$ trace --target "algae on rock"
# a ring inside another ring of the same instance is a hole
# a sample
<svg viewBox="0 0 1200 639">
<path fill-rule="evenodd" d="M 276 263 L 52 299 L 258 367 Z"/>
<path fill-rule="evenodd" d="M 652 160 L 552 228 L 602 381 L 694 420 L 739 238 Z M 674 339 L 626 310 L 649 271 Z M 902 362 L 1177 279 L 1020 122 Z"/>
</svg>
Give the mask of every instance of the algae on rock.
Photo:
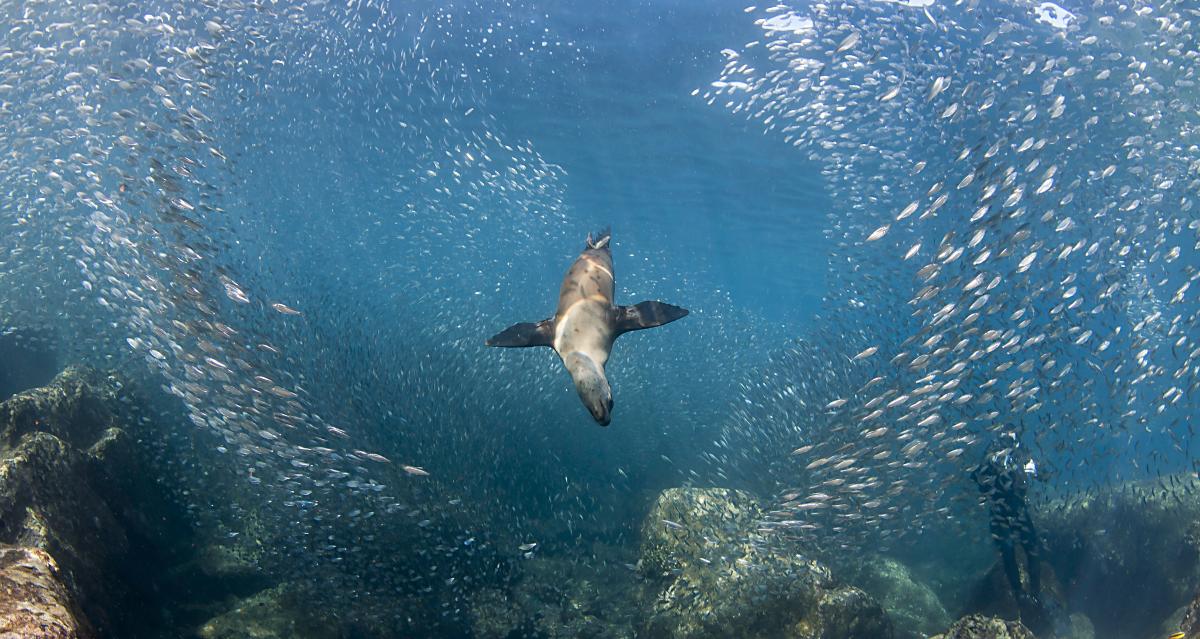
<svg viewBox="0 0 1200 639">
<path fill-rule="evenodd" d="M 95 633 L 76 606 L 74 600 L 62 582 L 60 572 L 53 558 L 43 550 L 34 547 L 0 547 L 0 636 L 27 639 L 86 639 Z"/>
<path fill-rule="evenodd" d="M 713 551 L 735 546 L 742 541 L 741 534 L 749 530 L 762 514 L 762 509 L 753 496 L 746 492 L 719 488 L 702 489 L 672 488 L 662 492 L 645 518 L 642 530 L 640 569 L 648 576 L 663 576 L 673 570 L 691 565 L 699 560 L 708 561 L 705 557 Z"/>
<path fill-rule="evenodd" d="M 68 369 L 58 376 L 50 386 L 23 392 L 0 404 L 0 542 L 19 547 L 21 552 L 40 552 L 52 558 L 58 568 L 53 572 L 68 600 L 88 617 L 77 619 L 77 626 L 111 629 L 111 613 L 126 594 L 129 587 L 113 578 L 130 544 L 113 508 L 99 492 L 105 483 L 106 459 L 119 456 L 119 436 L 108 431 L 117 423 L 109 404 L 115 395 L 114 380 L 85 369 Z"/>
<path fill-rule="evenodd" d="M 280 585 L 260 591 L 241 601 L 233 608 L 201 625 L 196 634 L 202 639 L 336 639 L 340 636 L 335 625 L 307 615 L 303 601 L 294 590 L 286 585 Z"/>
<path fill-rule="evenodd" d="M 1200 482 L 1193 476 L 1164 478 L 1161 482 L 1130 483 L 1078 499 L 1052 502 L 1034 512 L 1035 521 L 1047 545 L 1046 559 L 1061 582 L 1063 596 L 1101 628 L 1118 636 L 1139 636 L 1171 616 L 1200 591 L 1200 500 Z M 1137 589 L 1113 588 L 1112 584 L 1137 584 Z"/>
<path fill-rule="evenodd" d="M 146 609 L 132 605 L 159 597 L 155 572 L 162 558 L 158 553 L 174 535 L 167 533 L 164 522 L 175 521 L 172 509 L 166 506 L 154 480 L 141 472 L 141 452 L 126 431 L 119 400 L 124 390 L 118 378 L 85 368 L 67 368 L 44 387 L 21 392 L 0 403 L 0 543 L 8 552 L 41 559 L 47 569 L 38 571 L 38 579 L 54 581 L 46 586 L 71 614 L 73 631 L 20 637 L 79 637 L 98 636 L 125 636 L 163 620 L 146 615 Z M 38 606 L 36 601 L 11 600 L 22 595 L 11 590 L 9 604 Z"/>
<path fill-rule="evenodd" d="M 929 636 L 947 627 L 953 621 L 935 593 L 926 585 L 916 580 L 911 571 L 903 564 L 892 558 L 876 555 L 867 558 L 857 565 L 848 580 L 872 595 L 884 608 L 894 624 L 897 639 L 918 639 Z"/>
<path fill-rule="evenodd" d="M 737 637 L 793 639 L 836 639 L 856 637 L 892 637 L 892 626 L 879 604 L 858 588 L 836 586 L 827 568 L 811 558 L 787 552 L 761 538 L 754 529 L 763 512 L 756 499 L 747 492 L 724 489 L 673 488 L 662 492 L 643 523 L 641 571 L 661 586 L 641 626 L 641 636 L 656 639 Z"/>
<path fill-rule="evenodd" d="M 601 545 L 599 554 L 590 562 L 574 561 L 560 557 L 538 555 L 521 562 L 522 571 L 509 588 L 483 588 L 471 596 L 471 628 L 473 635 L 482 639 L 529 635 L 548 638 L 632 639 L 643 601 L 643 586 L 635 574 L 624 565 L 630 558 L 626 549 Z"/>
<path fill-rule="evenodd" d="M 507 591 L 499 588 L 485 588 L 472 594 L 469 611 L 472 635 L 478 639 L 505 639 L 520 629 L 527 619 L 520 606 Z"/>
<path fill-rule="evenodd" d="M 1026 628 L 1018 622 L 980 615 L 969 615 L 955 622 L 944 634 L 936 635 L 931 639 L 1035 639 L 1034 635 Z"/>
</svg>

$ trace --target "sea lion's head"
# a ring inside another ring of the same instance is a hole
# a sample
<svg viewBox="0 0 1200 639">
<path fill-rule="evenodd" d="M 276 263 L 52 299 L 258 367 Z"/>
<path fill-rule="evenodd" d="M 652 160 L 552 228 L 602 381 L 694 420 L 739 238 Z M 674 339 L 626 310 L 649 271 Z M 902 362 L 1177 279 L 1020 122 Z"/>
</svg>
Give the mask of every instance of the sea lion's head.
<svg viewBox="0 0 1200 639">
<path fill-rule="evenodd" d="M 603 370 L 592 358 L 583 353 L 576 351 L 568 354 L 564 359 L 565 366 L 572 377 L 581 400 L 598 424 L 606 426 L 610 423 L 613 404 L 611 389 Z"/>
</svg>

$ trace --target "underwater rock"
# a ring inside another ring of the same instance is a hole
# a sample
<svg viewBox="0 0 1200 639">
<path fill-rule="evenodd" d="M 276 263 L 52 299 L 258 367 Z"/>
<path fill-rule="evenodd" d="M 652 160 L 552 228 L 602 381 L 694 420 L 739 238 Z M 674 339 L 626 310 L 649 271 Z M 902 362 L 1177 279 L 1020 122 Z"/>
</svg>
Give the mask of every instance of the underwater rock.
<svg viewBox="0 0 1200 639">
<path fill-rule="evenodd" d="M 219 601 L 227 597 L 250 596 L 272 585 L 271 579 L 263 571 L 253 556 L 248 556 L 242 547 L 222 544 L 207 544 L 197 550 L 194 556 L 169 570 L 172 581 L 188 591 L 191 602 L 205 601 L 210 602 Z"/>
<path fill-rule="evenodd" d="M 1018 619 L 1032 631 L 1044 634 L 1053 627 L 1063 628 L 1069 623 L 1062 611 L 1066 609 L 1066 599 L 1053 566 L 1044 561 L 1041 565 L 1041 589 L 1040 598 L 1045 607 L 1039 608 L 1032 602 L 1026 599 L 1019 600 L 1005 573 L 1002 561 L 998 558 L 972 589 L 964 611 L 972 614 L 1009 619 Z M 1018 571 L 1021 582 L 1028 590 L 1029 578 L 1028 568 L 1025 561 L 1018 561 Z"/>
<path fill-rule="evenodd" d="M 891 638 L 892 625 L 877 602 L 857 588 L 835 586 L 828 568 L 811 559 L 779 550 L 757 538 L 753 528 L 763 510 L 749 493 L 724 489 L 673 488 L 661 493 L 643 524 L 641 571 L 660 586 L 641 626 L 640 637 L 694 639 L 723 637 L 821 639 L 860 637 Z"/>
<path fill-rule="evenodd" d="M 263 574 L 257 563 L 242 552 L 240 548 L 217 544 L 211 544 L 201 549 L 196 555 L 196 566 L 199 571 L 206 576 L 224 583 L 237 582 L 243 582 L 258 583 L 263 578 Z"/>
<path fill-rule="evenodd" d="M 1045 558 L 1063 583 L 1063 593 L 1074 609 L 1114 636 L 1139 636 L 1161 623 L 1200 592 L 1200 541 L 1195 522 L 1200 521 L 1200 483 L 1193 477 L 1165 477 L 1162 483 L 1133 483 L 1066 502 L 1051 502 L 1035 511 L 1034 518 L 1046 545 Z M 1128 586 L 1114 589 L 1111 584 L 1123 584 Z"/>
<path fill-rule="evenodd" d="M 0 544 L 22 547 L 22 552 L 44 555 L 52 570 L 46 572 L 57 584 L 44 592 L 62 592 L 69 609 L 83 611 L 73 617 L 78 636 L 87 636 L 93 627 L 99 636 L 121 636 L 131 626 L 147 623 L 145 612 L 125 605 L 134 600 L 145 602 L 157 585 L 149 575 L 158 557 L 143 544 L 155 534 L 144 511 L 159 505 L 148 497 L 158 486 L 148 489 L 142 485 L 155 482 L 140 472 L 134 444 L 119 424 L 118 398 L 122 386 L 115 378 L 84 368 L 68 368 L 47 386 L 19 393 L 0 404 Z M 39 603 L 12 599 L 30 593 L 26 590 L 8 592 L 7 604 L 18 608 Z M 152 518 L 158 523 L 168 518 L 166 509 L 158 509 Z"/>
<path fill-rule="evenodd" d="M 46 433 L 64 441 L 76 450 L 86 450 L 101 440 L 108 428 L 119 426 L 114 407 L 120 384 L 113 378 L 104 376 L 90 369 L 71 367 L 60 373 L 47 386 L 26 391 L 0 402 L 0 445 L 11 447 L 17 444 L 22 436 L 32 433 Z"/>
<path fill-rule="evenodd" d="M 530 629 L 527 634 L 551 638 L 587 637 L 597 639 L 626 639 L 634 637 L 636 624 L 640 616 L 643 587 L 633 572 L 623 565 L 632 559 L 626 550 L 614 547 L 600 546 L 592 562 L 580 562 L 561 557 L 537 556 L 522 563 L 522 576 L 514 586 L 512 597 L 523 618 L 522 627 Z"/>
<path fill-rule="evenodd" d="M 340 587 L 333 581 L 303 580 L 284 581 L 244 597 L 230 597 L 222 610 L 191 626 L 187 635 L 205 639 L 390 639 L 400 637 L 443 636 L 413 630 L 434 628 L 435 617 L 444 610 L 433 609 L 426 598 L 394 594 L 378 598 L 362 588 L 353 591 L 354 600 L 332 603 L 328 595 Z M 465 630 L 459 633 L 448 636 L 461 636 Z"/>
<path fill-rule="evenodd" d="M 44 551 L 34 547 L 0 547 L 0 637 L 28 639 L 87 639 L 94 636 L 93 631 L 77 608 L 69 592 L 61 580 L 58 568 L 53 558 Z"/>
<path fill-rule="evenodd" d="M 651 575 L 668 572 L 679 566 L 679 562 L 690 563 L 707 555 L 709 550 L 739 543 L 763 513 L 762 509 L 755 498 L 747 492 L 718 488 L 697 489 L 687 488 L 670 488 L 660 494 L 645 519 L 642 529 L 640 568 L 644 574 Z"/>
<path fill-rule="evenodd" d="M 196 634 L 202 639 L 334 639 L 340 636 L 338 627 L 307 615 L 303 601 L 290 586 L 285 584 L 263 590 L 241 601 L 233 608 L 201 625 Z"/>
<path fill-rule="evenodd" d="M 943 634 L 936 635 L 931 639 L 1037 639 L 1030 631 L 1018 622 L 980 615 L 969 615 L 957 621 Z"/>
<path fill-rule="evenodd" d="M 1185 637 L 1191 637 L 1200 636 L 1200 592 L 1189 604 L 1179 608 L 1161 624 L 1158 635 L 1166 637 L 1181 631 Z"/>
<path fill-rule="evenodd" d="M 862 590 L 852 587 L 839 587 L 822 591 L 817 601 L 815 614 L 803 619 L 780 635 L 765 635 L 802 639 L 859 639 L 865 637 L 888 639 L 894 636 L 893 625 L 878 602 Z"/>
<path fill-rule="evenodd" d="M 473 593 L 470 603 L 471 635 L 478 639 L 505 639 L 521 627 L 525 618 L 520 606 L 503 590 L 495 588 L 486 588 Z"/>
<path fill-rule="evenodd" d="M 98 476 L 104 460 L 92 456 L 86 451 L 106 437 L 111 439 L 96 451 L 114 457 L 120 446 L 114 434 L 106 432 L 115 419 L 105 406 L 108 397 L 103 378 L 87 370 L 70 369 L 58 376 L 50 386 L 18 394 L 0 405 L 0 527 L 0 542 L 42 550 L 55 560 L 64 588 L 84 611 L 91 623 L 102 630 L 108 627 L 108 612 L 127 590 L 107 577 L 110 567 L 118 563 L 128 550 L 127 538 L 113 511 L 96 489 L 103 483 Z"/>
<path fill-rule="evenodd" d="M 1081 613 L 1072 613 L 1067 619 L 1061 628 L 1057 628 L 1055 634 L 1055 639 L 1095 639 L 1095 630 L 1093 624 L 1087 616 Z"/>
<path fill-rule="evenodd" d="M 861 562 L 847 580 L 865 591 L 881 604 L 894 624 L 896 639 L 918 639 L 927 637 L 947 627 L 952 619 L 935 593 L 926 585 L 917 581 L 905 565 L 889 557 L 873 556 Z"/>
</svg>

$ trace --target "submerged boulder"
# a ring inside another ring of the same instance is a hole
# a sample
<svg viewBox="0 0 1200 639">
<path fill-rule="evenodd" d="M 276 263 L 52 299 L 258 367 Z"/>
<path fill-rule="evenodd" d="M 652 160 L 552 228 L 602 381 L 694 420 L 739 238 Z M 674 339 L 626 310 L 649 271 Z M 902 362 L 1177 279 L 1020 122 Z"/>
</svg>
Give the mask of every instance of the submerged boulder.
<svg viewBox="0 0 1200 639">
<path fill-rule="evenodd" d="M 1200 593 L 1188 605 L 1183 607 L 1164 623 L 1163 634 L 1168 636 L 1176 632 L 1183 632 L 1185 637 L 1200 636 Z"/>
<path fill-rule="evenodd" d="M 624 639 L 633 637 L 639 602 L 638 589 L 633 573 L 614 560 L 620 558 L 615 551 L 611 554 L 601 555 L 592 565 L 564 558 L 542 557 L 532 559 L 526 563 L 524 574 L 515 587 L 515 596 L 536 634 L 551 639 L 578 637 L 596 639 Z"/>
<path fill-rule="evenodd" d="M 827 568 L 811 558 L 782 551 L 757 535 L 754 529 L 763 512 L 755 497 L 745 492 L 725 489 L 673 488 L 660 494 L 643 524 L 640 569 L 659 588 L 641 626 L 641 636 L 652 638 L 702 638 L 731 637 L 797 639 L 835 639 L 856 637 L 891 638 L 893 628 L 879 604 L 860 589 L 835 585 Z"/>
<path fill-rule="evenodd" d="M 472 636 L 481 639 L 504 639 L 516 633 L 526 621 L 524 611 L 508 592 L 499 588 L 484 588 L 472 594 L 469 613 Z"/>
<path fill-rule="evenodd" d="M 519 576 L 506 588 L 494 587 L 482 588 L 470 596 L 470 620 L 472 637 L 499 639 L 512 636 L 534 636 L 547 638 L 633 639 L 643 599 L 643 586 L 635 573 L 626 566 L 631 559 L 628 549 L 596 543 L 593 547 L 592 561 L 582 562 L 561 556 L 537 555 L 522 561 Z"/>
<path fill-rule="evenodd" d="M 128 539 L 113 510 L 96 490 L 103 484 L 103 458 L 89 453 L 94 444 L 105 443 L 96 451 L 104 455 L 117 453 L 116 434 L 107 432 L 116 421 L 106 404 L 111 397 L 105 378 L 84 369 L 69 369 L 58 376 L 50 386 L 21 393 L 0 404 L 0 542 L 19 547 L 24 552 L 49 556 L 57 568 L 50 572 L 66 594 L 91 620 L 76 619 L 78 628 L 93 625 L 102 630 L 110 627 L 109 612 L 127 589 L 109 578 L 112 567 L 118 564 L 129 548 Z"/>
<path fill-rule="evenodd" d="M 1051 565 L 1042 561 L 1042 583 L 1040 603 L 1026 599 L 1018 601 L 1004 573 L 1001 563 L 998 559 L 976 586 L 964 612 L 1008 619 L 1017 619 L 1038 636 L 1052 635 L 1059 639 L 1093 639 L 1094 631 L 1090 618 L 1083 612 L 1071 609 Z M 1018 566 L 1022 582 L 1028 588 L 1028 572 L 1024 561 Z M 1080 602 L 1086 608 L 1086 602 Z"/>
<path fill-rule="evenodd" d="M 1026 628 L 1018 622 L 980 615 L 969 615 L 956 622 L 943 634 L 935 636 L 931 639 L 1035 639 L 1034 635 Z"/>
<path fill-rule="evenodd" d="M 153 480 L 138 472 L 136 447 L 121 426 L 119 406 L 121 384 L 116 378 L 84 368 L 68 368 L 46 386 L 19 393 L 0 403 L 0 542 L 7 556 L 29 557 L 6 567 L 7 586 L 20 582 L 40 585 L 34 589 L 7 587 L 0 593 L 4 605 L 13 610 L 35 610 L 46 604 L 39 597 L 51 597 L 58 630 L 42 635 L 16 634 L 22 637 L 87 637 L 94 631 L 100 636 L 121 636 L 132 626 L 143 626 L 147 615 L 127 604 L 148 599 L 156 586 L 148 576 L 158 556 L 144 545 L 153 533 L 142 510 L 158 505 L 151 499 L 140 499 L 157 489 Z M 158 510 L 157 523 L 167 518 L 164 510 Z"/>
<path fill-rule="evenodd" d="M 46 386 L 22 392 L 0 403 L 0 448 L 10 448 L 19 444 L 23 436 L 38 433 L 45 433 L 62 440 L 77 450 L 84 451 L 103 439 L 108 428 L 120 426 L 115 405 L 121 384 L 115 379 L 87 368 L 71 367 L 61 372 Z"/>
<path fill-rule="evenodd" d="M 1133 483 L 1072 500 L 1051 502 L 1034 512 L 1035 521 L 1047 545 L 1043 559 L 1051 565 L 1061 584 L 1063 600 L 1071 602 L 1072 611 L 1086 614 L 1096 625 L 1118 636 L 1138 636 L 1155 627 L 1189 602 L 1200 589 L 1200 488 L 1200 482 L 1190 477 L 1165 477 L 1161 483 Z"/>
<path fill-rule="evenodd" d="M 1095 629 L 1090 619 L 1085 615 L 1081 613 L 1075 613 L 1069 615 L 1066 620 L 1061 621 L 1055 629 L 1054 634 L 1055 639 L 1095 639 Z"/>
<path fill-rule="evenodd" d="M 918 639 L 927 637 L 947 627 L 952 620 L 939 598 L 927 585 L 917 580 L 906 566 L 892 558 L 881 556 L 870 556 L 857 565 L 847 580 L 860 587 L 877 600 L 885 610 L 895 626 L 895 636 L 899 639 Z"/>
<path fill-rule="evenodd" d="M 390 592 L 379 596 L 363 587 L 361 580 L 344 582 L 339 574 L 323 573 L 324 580 L 312 580 L 309 575 L 297 574 L 297 580 L 286 580 L 248 596 L 230 598 L 223 611 L 193 626 L 185 636 L 210 639 L 392 639 L 399 637 L 466 636 L 466 627 L 454 623 L 446 624 L 445 608 L 423 594 Z M 347 593 L 358 596 L 351 599 L 345 598 Z"/>
<path fill-rule="evenodd" d="M 671 571 L 700 561 L 707 562 L 706 556 L 712 551 L 734 546 L 744 541 L 743 537 L 763 513 L 761 507 L 753 496 L 743 491 L 715 488 L 702 489 L 672 488 L 661 493 L 645 518 L 642 529 L 640 567 L 644 574 L 663 576 Z"/>
<path fill-rule="evenodd" d="M 334 639 L 341 636 L 338 624 L 324 621 L 307 613 L 304 598 L 299 596 L 296 590 L 285 584 L 263 590 L 239 601 L 233 608 L 201 625 L 196 634 L 202 639 Z"/>
<path fill-rule="evenodd" d="M 79 610 L 63 582 L 62 577 L 54 559 L 44 551 L 34 547 L 0 547 L 0 636 L 25 639 L 85 639 L 94 636 L 94 632 Z"/>
</svg>

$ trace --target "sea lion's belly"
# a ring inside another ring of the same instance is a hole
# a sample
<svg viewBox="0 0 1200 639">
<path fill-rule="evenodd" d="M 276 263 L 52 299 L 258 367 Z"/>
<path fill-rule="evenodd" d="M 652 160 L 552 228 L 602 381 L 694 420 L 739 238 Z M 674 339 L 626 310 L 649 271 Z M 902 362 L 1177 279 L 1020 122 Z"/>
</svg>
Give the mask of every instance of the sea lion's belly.
<svg viewBox="0 0 1200 639">
<path fill-rule="evenodd" d="M 601 368 L 605 364 L 613 342 L 612 315 L 611 303 L 598 296 L 577 300 L 556 317 L 554 347 L 562 358 L 575 351 L 589 355 Z"/>
<path fill-rule="evenodd" d="M 611 259 L 606 251 L 587 250 L 571 266 L 564 278 L 556 310 L 554 348 L 563 357 L 574 351 L 586 354 L 600 366 L 604 366 L 614 338 L 612 326 L 614 285 Z"/>
</svg>

